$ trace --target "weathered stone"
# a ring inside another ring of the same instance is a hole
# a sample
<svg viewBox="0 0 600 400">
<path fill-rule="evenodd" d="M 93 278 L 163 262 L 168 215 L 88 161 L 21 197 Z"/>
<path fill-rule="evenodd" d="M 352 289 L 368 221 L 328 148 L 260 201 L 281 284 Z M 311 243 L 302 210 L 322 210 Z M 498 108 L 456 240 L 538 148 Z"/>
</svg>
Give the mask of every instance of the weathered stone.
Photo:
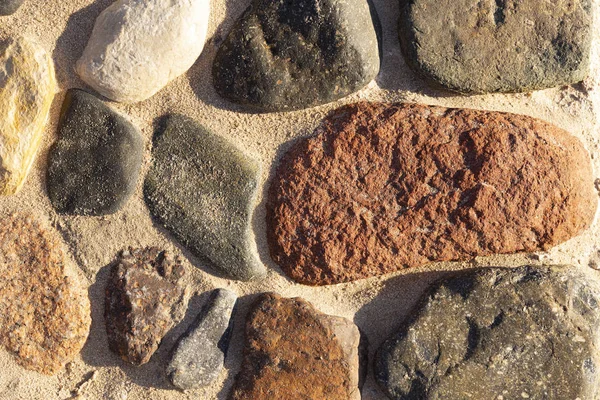
<svg viewBox="0 0 600 400">
<path fill-rule="evenodd" d="M 266 398 L 293 400 L 322 400 L 360 400 L 360 392 L 358 387 L 359 375 L 359 357 L 358 350 L 360 339 L 358 328 L 349 320 L 320 313 L 308 302 L 299 298 L 289 299 L 273 294 L 263 294 L 258 299 L 248 315 L 246 324 L 244 357 L 241 370 L 238 374 L 229 398 L 233 400 L 261 400 Z"/>
<path fill-rule="evenodd" d="M 209 0 L 203 0 L 118 0 L 101 13 L 97 19 L 92 34 L 81 58 L 76 65 L 76 70 L 82 79 L 102 95 L 112 100 L 123 102 L 135 102 L 144 100 L 152 96 L 175 78 L 184 73 L 192 66 L 202 51 L 206 38 L 209 13 Z"/>
<path fill-rule="evenodd" d="M 251 220 L 260 174 L 259 165 L 224 139 L 211 133 L 189 118 L 179 115 L 173 115 L 168 117 L 156 137 L 153 151 L 154 163 L 145 180 L 145 198 L 153 216 L 193 253 L 199 257 L 208 259 L 219 272 L 232 279 L 248 280 L 262 276 L 267 272 L 253 250 Z"/>
<path fill-rule="evenodd" d="M 600 287 L 594 278 L 586 276 L 575 269 L 552 267 L 523 267 L 515 269 L 490 268 L 471 271 L 437 283 L 398 330 L 378 351 L 375 362 L 376 377 L 390 398 L 399 400 L 468 399 L 598 399 L 600 385 L 598 343 Z"/>
<path fill-rule="evenodd" d="M 23 0 L 0 0 L 0 16 L 5 16 L 10 15 L 16 12 L 23 2 Z"/>
<path fill-rule="evenodd" d="M 48 118 L 49 112 L 57 87 L 52 60 L 46 52 L 34 42 L 21 38 L 0 41 L 0 195 L 9 195 L 17 193 L 23 185 L 36 156 Z"/>
<path fill-rule="evenodd" d="M 80 90 L 73 89 L 68 91 L 64 101 L 59 129 L 59 137 L 49 153 L 47 185 L 49 196 L 53 206 L 60 213 L 87 215 L 102 215 L 114 213 L 122 207 L 134 191 L 139 174 L 143 152 L 143 142 L 137 129 L 128 121 L 95 97 Z"/>
<path fill-rule="evenodd" d="M 81 350 L 87 338 L 91 322 L 90 306 L 86 291 L 68 269 L 67 261 L 57 234 L 48 230 L 30 216 L 14 215 L 1 221 L 0 236 L 0 342 L 16 356 L 16 361 L 25 368 L 46 374 L 55 374 Z"/>
<path fill-rule="evenodd" d="M 110 349 L 117 354 L 125 361 L 135 365 L 147 363 L 158 348 L 164 336 L 183 315 L 185 304 L 185 291 L 180 282 L 185 271 L 179 260 L 174 260 L 164 251 L 154 247 L 142 249 L 131 249 L 122 252 L 118 261 L 113 265 L 110 278 L 106 288 L 105 311 L 106 327 Z"/>
<path fill-rule="evenodd" d="M 569 239 L 588 227 L 593 219 L 597 204 L 589 156 L 580 142 L 566 132 L 540 120 L 514 114 L 402 104 L 376 104 L 360 103 L 341 108 L 330 115 L 317 130 L 317 136 L 300 141 L 282 160 L 270 190 L 267 207 L 267 231 L 272 257 L 288 275 L 299 282 L 314 285 L 340 283 L 382 274 L 435 261 L 467 260 L 474 257 L 502 253 L 527 252 L 544 250 Z"/>
<path fill-rule="evenodd" d="M 400 41 L 407 63 L 428 80 L 452 90 L 465 93 L 514 92 L 528 91 L 575 83 L 584 79 L 589 71 L 592 13 L 591 0 L 556 1 L 534 0 L 519 1 L 513 0 L 416 0 L 401 2 Z"/>
<path fill-rule="evenodd" d="M 216 55 L 213 68 L 213 79 L 216 90 L 222 96 L 234 102 L 247 105 L 262 111 L 280 111 L 300 109 L 335 101 L 364 87 L 377 75 L 380 65 L 377 31 L 379 27 L 375 10 L 365 0 L 254 0 L 234 27 Z"/>
<path fill-rule="evenodd" d="M 232 316 L 237 299 L 237 294 L 225 289 L 217 289 L 211 293 L 209 300 L 186 334 L 181 337 L 174 350 L 172 358 L 167 368 L 167 375 L 172 384 L 182 390 L 187 390 L 209 385 L 217 378 L 223 368 L 231 335 L 232 323 Z"/>
</svg>

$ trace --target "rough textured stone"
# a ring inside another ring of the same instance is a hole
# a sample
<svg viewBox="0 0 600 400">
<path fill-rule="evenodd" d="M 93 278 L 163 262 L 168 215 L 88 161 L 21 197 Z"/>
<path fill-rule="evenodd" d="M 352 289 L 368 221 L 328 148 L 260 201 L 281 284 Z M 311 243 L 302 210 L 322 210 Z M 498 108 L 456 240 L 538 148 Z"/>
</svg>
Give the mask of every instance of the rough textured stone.
<svg viewBox="0 0 600 400">
<path fill-rule="evenodd" d="M 359 357 L 358 348 L 360 340 L 360 334 L 357 327 L 350 321 L 340 317 L 329 316 L 316 311 L 311 304 L 300 298 L 288 299 L 269 293 L 259 297 L 248 315 L 246 324 L 244 357 L 242 366 L 229 397 L 232 400 L 260 400 L 264 399 L 309 400 L 357 400 L 361 398 L 358 386 L 359 376 Z"/>
<path fill-rule="evenodd" d="M 209 0 L 118 0 L 101 13 L 97 19 L 92 34 L 81 58 L 76 65 L 76 70 L 82 79 L 102 95 L 112 100 L 124 102 L 137 102 L 149 98 L 178 76 L 186 72 L 194 63 L 202 51 L 207 33 L 209 10 Z"/>
<path fill-rule="evenodd" d="M 529 252 L 547 249 L 576 235 L 589 226 L 594 216 L 597 204 L 589 156 L 579 141 L 564 131 L 544 122 L 529 117 L 503 113 L 402 104 L 376 104 L 360 103 L 341 108 L 330 115 L 318 129 L 316 136 L 300 141 L 282 160 L 270 190 L 267 207 L 267 231 L 272 257 L 294 280 L 311 285 L 339 283 L 386 273 L 435 261 L 463 260 L 498 253 Z"/>
<path fill-rule="evenodd" d="M 234 27 L 216 55 L 213 70 L 214 85 L 220 95 L 234 102 L 251 106 L 262 111 L 281 111 L 298 109 L 331 102 L 361 89 L 377 75 L 380 65 L 377 34 L 378 23 L 375 10 L 365 0 L 254 0 Z"/>
<path fill-rule="evenodd" d="M 121 208 L 134 191 L 142 162 L 143 144 L 140 134 L 132 124 L 95 97 L 83 91 L 73 89 L 68 91 L 64 101 L 59 129 L 59 138 L 52 148 L 49 155 L 47 184 L 49 197 L 55 209 L 61 213 L 87 215 L 102 215 L 114 213 Z"/>
<path fill-rule="evenodd" d="M 145 198 L 153 216 L 198 257 L 207 258 L 220 273 L 233 279 L 247 280 L 263 276 L 267 272 L 252 249 L 251 236 L 251 220 L 260 174 L 259 165 L 224 139 L 209 132 L 189 118 L 179 115 L 172 115 L 167 118 L 156 137 L 153 151 L 154 163 L 145 180 Z"/>
<path fill-rule="evenodd" d="M 14 215 L 0 221 L 0 341 L 16 357 L 16 361 L 25 368 L 46 374 L 55 374 L 81 350 L 88 336 L 91 322 L 89 301 L 85 290 L 71 274 L 58 235 L 48 230 L 30 216 Z"/>
<path fill-rule="evenodd" d="M 110 278 L 106 288 L 105 311 L 106 327 L 110 349 L 117 354 L 125 361 L 135 365 L 147 363 L 158 348 L 163 337 L 183 315 L 185 304 L 185 290 L 179 282 L 185 271 L 179 260 L 174 260 L 164 251 L 153 247 L 142 249 L 130 249 L 122 253 L 118 261 L 113 265 Z"/>
<path fill-rule="evenodd" d="M 400 42 L 408 64 L 430 81 L 455 91 L 466 93 L 511 92 L 529 91 L 579 82 L 587 76 L 589 68 L 592 14 L 591 0 L 561 0 L 549 2 L 545 0 L 458 0 L 417 0 L 401 2 L 400 33 Z"/>
<path fill-rule="evenodd" d="M 23 2 L 23 0 L 0 0 L 0 16 L 5 16 L 10 15 L 16 12 Z"/>
<path fill-rule="evenodd" d="M 39 148 L 53 98 L 57 89 L 54 71 L 53 63 L 47 52 L 37 44 L 24 38 L 15 38 L 0 42 L 0 195 L 11 195 L 19 191 L 25 181 Z"/>
<path fill-rule="evenodd" d="M 573 399 L 590 400 L 599 398 L 599 377 L 598 332 L 600 317 L 598 306 L 600 290 L 595 279 L 586 276 L 574 269 L 523 267 L 516 269 L 486 269 L 471 271 L 436 284 L 394 336 L 384 343 L 378 351 L 375 362 L 376 377 L 390 398 L 407 400 L 452 399 Z"/>
<path fill-rule="evenodd" d="M 225 289 L 217 289 L 211 293 L 209 300 L 186 334 L 181 337 L 174 350 L 172 358 L 167 368 L 167 375 L 173 385 L 183 390 L 193 389 L 211 384 L 219 375 L 223 367 L 231 335 L 232 323 L 232 316 L 237 299 L 237 294 Z"/>
</svg>

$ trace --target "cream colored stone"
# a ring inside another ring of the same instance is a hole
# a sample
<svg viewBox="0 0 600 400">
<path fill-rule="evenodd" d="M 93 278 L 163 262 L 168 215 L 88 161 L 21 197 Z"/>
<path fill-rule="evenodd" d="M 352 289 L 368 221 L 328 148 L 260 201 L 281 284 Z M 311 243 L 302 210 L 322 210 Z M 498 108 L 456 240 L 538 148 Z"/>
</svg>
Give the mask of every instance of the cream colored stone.
<svg viewBox="0 0 600 400">
<path fill-rule="evenodd" d="M 39 147 L 57 86 L 54 71 L 53 63 L 47 52 L 37 44 L 24 38 L 7 39 L 0 43 L 0 195 L 9 195 L 17 193 L 21 188 L 32 165 Z"/>
</svg>

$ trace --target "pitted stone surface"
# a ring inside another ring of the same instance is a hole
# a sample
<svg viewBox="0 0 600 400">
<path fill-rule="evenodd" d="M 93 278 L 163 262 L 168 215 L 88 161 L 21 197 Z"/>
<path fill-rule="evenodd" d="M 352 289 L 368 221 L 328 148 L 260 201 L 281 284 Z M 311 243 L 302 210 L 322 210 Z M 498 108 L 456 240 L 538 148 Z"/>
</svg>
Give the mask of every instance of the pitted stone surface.
<svg viewBox="0 0 600 400">
<path fill-rule="evenodd" d="M 272 257 L 290 277 L 299 282 L 314 285 L 340 283 L 382 274 L 435 261 L 463 260 L 498 253 L 529 252 L 543 250 L 568 240 L 588 227 L 593 219 L 597 204 L 589 155 L 580 142 L 566 132 L 540 120 L 514 114 L 402 104 L 378 104 L 360 103 L 343 107 L 330 115 L 316 131 L 316 136 L 300 141 L 283 157 L 271 186 L 267 204 L 267 232 Z"/>
</svg>

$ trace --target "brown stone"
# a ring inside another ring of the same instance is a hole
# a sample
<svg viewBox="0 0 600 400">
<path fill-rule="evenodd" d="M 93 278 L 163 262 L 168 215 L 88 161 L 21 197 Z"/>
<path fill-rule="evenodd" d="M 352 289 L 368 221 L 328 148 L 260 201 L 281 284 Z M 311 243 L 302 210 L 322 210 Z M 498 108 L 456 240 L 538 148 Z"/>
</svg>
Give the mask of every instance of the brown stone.
<svg viewBox="0 0 600 400">
<path fill-rule="evenodd" d="M 544 250 L 572 238 L 590 225 L 597 206 L 589 155 L 578 140 L 559 128 L 530 117 L 504 113 L 403 104 L 379 104 L 360 103 L 346 106 L 332 113 L 317 130 L 316 136 L 301 141 L 284 156 L 270 190 L 268 201 L 267 229 L 271 255 L 287 274 L 298 282 L 314 285 L 340 283 L 382 274 L 435 261 L 453 261 L 500 253 L 530 252 Z"/>
<path fill-rule="evenodd" d="M 230 400 L 276 399 L 297 400 L 357 400 L 361 398 L 358 387 L 359 373 L 359 359 L 358 348 L 360 340 L 360 334 L 357 327 L 349 320 L 320 313 L 308 302 L 299 298 L 283 298 L 276 294 L 268 293 L 260 296 L 247 316 L 244 357 L 242 366 L 230 395 Z"/>
<path fill-rule="evenodd" d="M 118 261 L 113 265 L 110 278 L 106 288 L 105 311 L 106 327 L 110 349 L 117 354 L 125 361 L 135 365 L 147 363 L 158 348 L 162 339 L 181 317 L 185 306 L 185 291 L 180 281 L 185 271 L 179 260 L 175 260 L 166 252 L 154 247 L 142 249 L 130 249 L 122 252 Z"/>
<path fill-rule="evenodd" d="M 66 258 L 61 244 L 56 234 L 47 230 L 30 216 L 14 215 L 0 222 L 0 295 L 0 342 L 16 356 L 16 361 L 25 368 L 46 374 L 55 374 L 78 354 L 86 341 L 91 323 L 90 306 L 86 292 L 79 282 L 68 274 Z"/>
</svg>

